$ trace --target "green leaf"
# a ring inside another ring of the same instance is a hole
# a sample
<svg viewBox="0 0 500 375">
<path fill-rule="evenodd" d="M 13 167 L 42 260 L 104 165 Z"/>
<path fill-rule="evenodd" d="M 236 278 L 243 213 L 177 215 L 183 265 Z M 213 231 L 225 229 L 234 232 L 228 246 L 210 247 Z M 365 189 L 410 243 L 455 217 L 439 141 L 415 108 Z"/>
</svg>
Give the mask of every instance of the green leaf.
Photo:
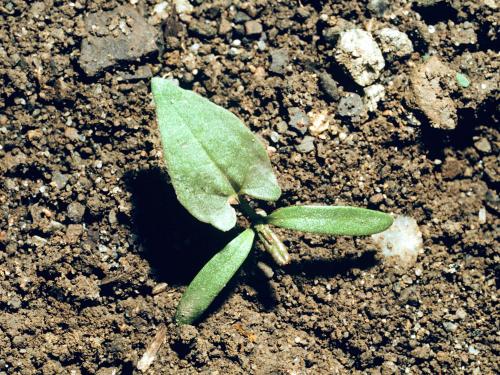
<svg viewBox="0 0 500 375">
<path fill-rule="evenodd" d="M 252 247 L 255 234 L 252 229 L 247 229 L 234 239 L 222 250 L 210 259 L 194 278 L 183 295 L 179 303 L 175 317 L 175 321 L 180 324 L 191 324 L 198 319 L 209 306 L 234 275 L 247 257 Z"/>
<path fill-rule="evenodd" d="M 393 220 L 390 215 L 377 211 L 362 208 L 338 206 L 292 206 L 278 209 L 263 219 L 268 223 L 280 227 L 301 231 L 323 234 L 356 236 L 369 235 L 384 231 L 392 225 Z"/>
<path fill-rule="evenodd" d="M 245 194 L 258 199 L 273 201 L 278 199 L 281 193 L 267 154 L 262 144 L 238 118 L 230 112 L 191 91 L 182 89 L 165 79 L 154 77 L 152 81 L 152 89 L 167 169 L 179 200 L 184 207 L 195 217 L 201 221 L 209 223 L 221 230 L 226 231 L 232 228 L 236 222 L 236 213 L 228 201 L 240 195 Z"/>
</svg>

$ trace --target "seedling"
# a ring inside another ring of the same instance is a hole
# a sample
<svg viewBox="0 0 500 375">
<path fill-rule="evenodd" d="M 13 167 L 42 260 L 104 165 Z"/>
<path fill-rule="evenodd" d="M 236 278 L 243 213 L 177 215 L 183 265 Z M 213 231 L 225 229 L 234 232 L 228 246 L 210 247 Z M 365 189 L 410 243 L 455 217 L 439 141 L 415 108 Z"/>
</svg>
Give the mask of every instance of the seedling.
<svg viewBox="0 0 500 375">
<path fill-rule="evenodd" d="M 287 264 L 290 258 L 287 248 L 273 231 L 271 225 L 293 230 L 330 235 L 362 236 L 381 232 L 392 225 L 392 217 L 384 213 L 361 208 L 338 206 L 296 206 L 280 208 L 268 215 L 262 212 L 255 212 L 245 197 L 274 202 L 280 198 L 281 191 L 266 151 L 261 143 L 235 115 L 191 91 L 185 90 L 168 80 L 154 77 L 152 81 L 152 88 L 167 170 L 179 201 L 198 220 L 208 223 L 220 230 L 227 231 L 235 226 L 237 217 L 233 205 L 238 207 L 251 224 L 206 263 L 189 285 L 178 305 L 175 319 L 178 324 L 192 324 L 201 316 L 242 265 L 253 247 L 255 235 L 279 266 Z"/>
</svg>

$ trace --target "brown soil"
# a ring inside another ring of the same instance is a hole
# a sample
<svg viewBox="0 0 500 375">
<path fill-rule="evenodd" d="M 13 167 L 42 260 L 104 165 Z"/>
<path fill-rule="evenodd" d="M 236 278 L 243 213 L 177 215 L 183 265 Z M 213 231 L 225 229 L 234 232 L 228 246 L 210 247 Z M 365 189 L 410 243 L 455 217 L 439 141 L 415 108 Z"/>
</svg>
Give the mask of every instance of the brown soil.
<svg viewBox="0 0 500 375">
<path fill-rule="evenodd" d="M 192 1 L 194 12 L 188 17 L 169 17 L 160 23 L 152 20 L 154 0 L 138 1 L 135 9 L 156 28 L 161 52 L 109 63 L 95 76 L 87 76 L 79 63 L 82 39 L 88 37 L 83 20 L 91 12 L 112 10 L 128 1 L 45 1 L 4 0 L 0 8 L 0 374 L 131 374 L 162 323 L 167 325 L 166 340 L 149 370 L 151 374 L 219 374 L 448 373 L 491 374 L 499 372 L 497 285 L 498 269 L 499 180 L 497 112 L 498 16 L 494 1 L 392 1 L 384 16 L 364 1 L 327 2 L 291 1 Z M 206 260 L 227 241 L 228 236 L 195 221 L 178 204 L 164 171 L 149 89 L 150 74 L 169 76 L 237 114 L 267 144 L 284 193 L 277 206 L 301 203 L 352 204 L 415 217 L 423 234 L 425 251 L 411 267 L 401 268 L 384 260 L 368 239 L 331 238 L 280 231 L 290 248 L 293 263 L 282 269 L 275 267 L 271 281 L 258 272 L 257 260 L 272 264 L 266 254 L 257 250 L 199 326 L 177 328 L 172 322 L 175 307 L 187 283 Z M 377 111 L 341 119 L 336 113 L 339 98 L 350 92 L 364 94 L 333 61 L 333 44 L 322 32 L 341 18 L 363 29 L 395 26 L 411 38 L 415 51 L 408 59 L 387 63 L 379 81 L 387 92 Z M 409 106 L 410 74 L 427 54 L 437 55 L 449 68 L 467 74 L 472 85 L 449 92 L 457 108 L 457 127 L 452 130 L 437 129 Z M 331 128 L 313 139 L 288 124 L 292 106 L 307 112 L 329 109 Z M 338 83 L 338 93 L 325 93 L 317 78 L 325 71 Z M 260 36 L 258 24 L 244 24 L 246 18 L 259 22 L 267 36 L 265 49 L 254 48 Z M 271 56 L 277 49 L 289 62 L 271 64 Z M 238 53 L 229 52 L 234 39 L 242 42 Z M 479 221 L 478 212 L 486 208 L 486 222 Z M 200 44 L 195 54 L 190 46 Z"/>
</svg>

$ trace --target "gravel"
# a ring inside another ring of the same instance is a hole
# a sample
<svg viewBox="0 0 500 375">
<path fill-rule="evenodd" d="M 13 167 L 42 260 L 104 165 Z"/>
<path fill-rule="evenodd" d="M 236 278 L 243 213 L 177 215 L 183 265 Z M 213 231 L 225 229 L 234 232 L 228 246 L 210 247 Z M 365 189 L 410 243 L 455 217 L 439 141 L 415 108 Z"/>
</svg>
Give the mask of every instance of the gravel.
<svg viewBox="0 0 500 375">
<path fill-rule="evenodd" d="M 355 82 L 361 86 L 368 86 L 378 79 L 385 65 L 384 59 L 380 49 L 370 33 L 361 29 L 352 29 L 341 33 L 340 37 L 337 44 L 337 49 L 335 54 L 335 58 L 349 73 Z"/>
</svg>

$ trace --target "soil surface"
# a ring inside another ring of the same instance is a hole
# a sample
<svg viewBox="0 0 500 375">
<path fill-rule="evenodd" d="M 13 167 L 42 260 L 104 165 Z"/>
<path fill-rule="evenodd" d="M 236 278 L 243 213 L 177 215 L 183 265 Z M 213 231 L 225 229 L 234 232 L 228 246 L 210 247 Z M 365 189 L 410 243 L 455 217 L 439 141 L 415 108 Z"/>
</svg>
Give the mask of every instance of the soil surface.
<svg viewBox="0 0 500 375">
<path fill-rule="evenodd" d="M 44 1 L 4 0 L 0 3 L 0 362 L 0 374 L 131 374 L 159 331 L 166 336 L 147 374 L 401 374 L 492 374 L 500 372 L 498 331 L 499 189 L 498 70 L 498 13 L 496 0 L 344 1 L 177 1 L 177 13 L 169 3 L 150 0 Z M 152 75 L 169 77 L 236 113 L 262 140 L 267 147 L 284 193 L 275 206 L 312 203 L 357 205 L 415 218 L 424 238 L 424 251 L 413 264 L 404 266 L 381 256 L 369 238 L 335 238 L 279 231 L 290 249 L 292 263 L 280 269 L 258 248 L 200 325 L 177 328 L 172 321 L 176 305 L 190 278 L 231 237 L 195 220 L 178 204 L 164 169 L 149 84 Z M 344 50 L 338 46 L 346 36 L 375 40 L 376 70 L 346 44 Z M 385 45 L 393 34 L 376 34 L 383 28 L 397 29 L 410 39 L 409 51 Z M 260 261 L 274 268 L 261 273 Z"/>
</svg>

